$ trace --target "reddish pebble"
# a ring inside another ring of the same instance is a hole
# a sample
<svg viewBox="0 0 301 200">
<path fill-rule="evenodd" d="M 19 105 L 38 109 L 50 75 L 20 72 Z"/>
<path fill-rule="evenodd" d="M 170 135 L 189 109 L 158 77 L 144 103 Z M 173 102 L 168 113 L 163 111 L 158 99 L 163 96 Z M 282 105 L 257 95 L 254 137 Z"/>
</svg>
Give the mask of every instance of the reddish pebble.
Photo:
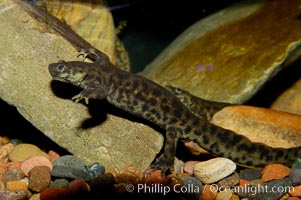
<svg viewBox="0 0 301 200">
<path fill-rule="evenodd" d="M 27 184 L 23 183 L 25 182 L 17 181 L 10 181 L 6 182 L 6 189 L 10 191 L 17 190 L 21 190 L 28 191 L 28 187 Z"/>
<path fill-rule="evenodd" d="M 215 187 L 217 186 L 211 185 L 205 185 L 203 188 L 203 190 L 201 196 L 200 195 L 199 200 L 215 200 L 215 199 L 217 195 L 218 188 Z"/>
<path fill-rule="evenodd" d="M 242 179 L 240 179 L 239 186 L 244 187 L 248 186 L 250 183 L 249 181 Z"/>
<path fill-rule="evenodd" d="M 184 167 L 184 172 L 185 172 L 191 175 L 192 176 L 193 175 L 193 171 L 196 164 L 200 162 L 201 161 L 187 161 L 189 162 L 185 162 Z"/>
<path fill-rule="evenodd" d="M 51 181 L 50 168 L 46 166 L 37 166 L 33 168 L 28 172 L 28 178 L 29 186 L 28 184 L 29 189 L 35 192 L 40 192 L 46 189 L 50 185 Z"/>
<path fill-rule="evenodd" d="M 51 171 L 53 167 L 53 166 L 49 159 L 44 156 L 33 156 L 23 161 L 21 165 L 21 170 L 26 174 L 24 175 L 28 176 L 28 172 L 34 167 L 39 166 L 46 166 L 50 168 Z"/>
<path fill-rule="evenodd" d="M 60 155 L 54 151 L 52 150 L 51 149 L 48 153 L 49 157 L 49 159 L 51 162 L 60 157 Z"/>
<path fill-rule="evenodd" d="M 155 171 L 149 174 L 145 177 L 145 182 L 147 185 L 164 183 L 165 181 L 165 177 L 166 179 L 165 174 L 164 176 L 161 172 L 161 170 L 155 170 Z"/>
<path fill-rule="evenodd" d="M 82 179 L 75 179 L 77 180 L 72 180 L 74 181 L 70 182 L 69 186 L 71 193 L 87 192 L 91 191 L 90 190 L 90 186 Z"/>
<path fill-rule="evenodd" d="M 120 170 L 120 174 L 118 174 L 115 178 L 116 182 L 119 183 L 125 182 L 127 183 L 131 183 L 135 185 L 136 185 L 142 182 L 143 177 L 143 173 L 138 169 L 132 165 L 129 165 L 121 169 Z"/>
<path fill-rule="evenodd" d="M 270 164 L 266 166 L 265 166 L 263 170 L 262 171 L 262 178 L 263 182 L 271 181 L 272 180 L 277 179 L 281 179 L 289 175 L 290 169 L 288 167 L 281 164 Z"/>
<path fill-rule="evenodd" d="M 293 187 L 291 190 L 290 189 L 288 193 L 292 196 L 295 197 L 301 196 L 301 185 Z"/>
<path fill-rule="evenodd" d="M 22 168 L 21 167 L 21 162 L 10 162 L 8 163 L 7 164 L 7 170 L 18 169 Z"/>
<path fill-rule="evenodd" d="M 71 199 L 71 195 L 72 197 L 70 190 L 65 188 L 48 188 L 41 192 L 40 196 L 40 200 L 56 200 Z"/>
</svg>

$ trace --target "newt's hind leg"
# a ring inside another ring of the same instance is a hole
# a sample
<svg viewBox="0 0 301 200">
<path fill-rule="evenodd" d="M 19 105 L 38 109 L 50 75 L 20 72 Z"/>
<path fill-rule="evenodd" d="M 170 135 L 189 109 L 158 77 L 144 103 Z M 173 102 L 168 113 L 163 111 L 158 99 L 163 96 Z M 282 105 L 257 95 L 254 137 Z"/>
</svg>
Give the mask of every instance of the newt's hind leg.
<svg viewBox="0 0 301 200">
<path fill-rule="evenodd" d="M 169 170 L 172 171 L 174 170 L 174 159 L 176 152 L 178 137 L 179 129 L 175 126 L 167 126 L 166 133 L 166 139 L 165 143 L 163 147 L 163 152 L 155 161 L 151 166 L 152 169 L 159 169 L 163 172 L 161 173 L 167 173 Z"/>
</svg>

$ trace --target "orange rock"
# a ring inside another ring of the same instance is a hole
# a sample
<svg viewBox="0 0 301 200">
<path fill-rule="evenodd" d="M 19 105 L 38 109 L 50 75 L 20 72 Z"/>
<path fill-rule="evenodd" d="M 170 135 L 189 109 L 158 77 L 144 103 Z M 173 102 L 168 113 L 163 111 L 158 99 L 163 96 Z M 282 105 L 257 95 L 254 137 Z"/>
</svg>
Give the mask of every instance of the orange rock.
<svg viewBox="0 0 301 200">
<path fill-rule="evenodd" d="M 240 179 L 240 181 L 239 186 L 244 187 L 245 187 L 250 184 L 250 182 L 246 180 L 242 179 Z"/>
<path fill-rule="evenodd" d="M 138 169 L 134 166 L 133 165 L 129 165 L 120 169 L 120 173 L 115 177 L 116 182 L 119 183 L 125 182 L 129 182 L 135 185 L 142 182 L 143 177 L 143 173 Z"/>
<path fill-rule="evenodd" d="M 6 182 L 6 189 L 11 191 L 16 190 L 21 190 L 28 191 L 28 187 L 27 184 L 23 183 L 25 182 L 17 181 L 10 181 Z"/>
<path fill-rule="evenodd" d="M 281 179 L 289 175 L 290 169 L 288 167 L 281 164 L 268 164 L 270 165 L 265 166 L 263 170 L 262 171 L 262 178 L 263 182 L 265 182 L 276 179 Z"/>
<path fill-rule="evenodd" d="M 3 174 L 7 171 L 7 165 L 3 163 L 0 162 L 0 182 L 2 179 Z"/>
<path fill-rule="evenodd" d="M 211 122 L 214 124 L 233 131 L 247 137 L 254 142 L 261 142 L 273 147 L 281 147 L 285 148 L 296 147 L 301 144 L 301 126 L 298 125 L 301 124 L 301 116 L 285 112 L 278 111 L 271 109 L 262 108 L 249 106 L 229 106 L 224 108 L 220 111 L 216 113 L 213 117 Z"/>
<path fill-rule="evenodd" d="M 164 183 L 164 182 L 166 178 L 161 172 L 161 170 L 155 170 L 155 171 L 147 175 L 146 175 L 145 179 L 145 183 L 149 185 L 153 184 L 157 184 Z"/>
<path fill-rule="evenodd" d="M 7 170 L 18 169 L 20 169 L 21 165 L 21 162 L 10 162 L 8 163 L 7 164 Z"/>
<path fill-rule="evenodd" d="M 293 187 L 291 190 L 290 189 L 288 193 L 292 196 L 295 197 L 301 196 L 301 185 Z"/>
<path fill-rule="evenodd" d="M 215 200 L 216 197 L 218 192 L 218 188 L 215 187 L 217 186 L 211 185 L 206 185 L 203 187 L 203 191 L 201 195 L 198 200 Z"/>
<path fill-rule="evenodd" d="M 26 174 L 24 175 L 28 176 L 28 172 L 33 168 L 37 166 L 46 166 L 50 168 L 52 171 L 53 166 L 49 159 L 44 156 L 33 156 L 25 160 L 21 163 L 21 170 Z"/>
<path fill-rule="evenodd" d="M 54 151 L 50 150 L 48 153 L 49 157 L 49 159 L 51 162 L 60 157 L 60 155 Z"/>
<path fill-rule="evenodd" d="M 300 198 L 296 197 L 288 197 L 287 200 L 300 200 Z"/>
</svg>

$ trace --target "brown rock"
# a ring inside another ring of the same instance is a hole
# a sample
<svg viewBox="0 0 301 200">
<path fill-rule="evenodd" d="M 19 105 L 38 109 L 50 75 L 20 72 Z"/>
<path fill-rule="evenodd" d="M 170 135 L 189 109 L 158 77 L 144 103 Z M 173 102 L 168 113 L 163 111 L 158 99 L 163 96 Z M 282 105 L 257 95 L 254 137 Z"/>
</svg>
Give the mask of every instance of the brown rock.
<svg viewBox="0 0 301 200">
<path fill-rule="evenodd" d="M 21 165 L 21 169 L 25 174 L 27 176 L 29 171 L 33 168 L 37 166 L 46 166 L 51 170 L 52 170 L 53 166 L 49 159 L 43 156 L 33 156 L 23 161 Z"/>
<path fill-rule="evenodd" d="M 265 182 L 276 179 L 281 179 L 289 175 L 290 169 L 288 167 L 281 164 L 269 164 L 264 167 L 262 171 L 262 178 L 263 182 Z"/>
<path fill-rule="evenodd" d="M 300 135 L 301 131 L 301 126 L 297 126 L 301 123 L 301 116 L 275 110 L 263 108 L 248 106 L 230 106 L 224 108 L 220 111 L 216 113 L 213 117 L 211 122 L 214 124 L 233 131 L 238 133 L 247 137 L 251 140 L 255 142 L 261 142 L 273 147 L 280 147 L 287 148 L 299 146 L 301 143 L 301 139 Z"/>
<path fill-rule="evenodd" d="M 239 196 L 235 194 L 232 194 L 231 199 L 229 200 L 240 200 Z"/>
<path fill-rule="evenodd" d="M 218 101 L 222 101 L 236 103 L 241 103 L 247 100 L 261 88 L 268 80 L 285 66 L 299 57 L 300 53 L 297 49 L 300 49 L 301 27 L 301 21 L 296 21 L 294 17 L 299 15 L 299 0 L 294 0 L 289 3 L 282 1 L 260 1 L 249 3 L 248 1 L 244 1 L 238 5 L 234 5 L 199 21 L 190 27 L 179 36 L 153 61 L 146 67 L 142 74 L 147 77 L 163 85 L 171 85 L 182 88 L 201 98 Z"/>
<path fill-rule="evenodd" d="M 29 185 L 28 184 L 29 189 L 35 192 L 40 192 L 46 189 L 50 185 L 51 181 L 50 168 L 46 166 L 35 166 L 37 167 L 33 167 L 28 173 L 28 177 Z"/>
<path fill-rule="evenodd" d="M 6 144 L 0 147 L 0 163 L 8 163 L 9 160 L 8 159 L 9 153 L 14 149 L 14 145 L 10 143 L 9 143 L 7 144 Z"/>
<path fill-rule="evenodd" d="M 28 186 L 24 183 L 20 181 L 10 181 L 6 182 L 6 189 L 11 191 L 16 190 L 21 190 L 28 191 Z"/>
<path fill-rule="evenodd" d="M 51 200 L 58 199 L 56 200 L 63 199 L 71 199 L 72 195 L 69 189 L 63 188 L 48 188 L 41 192 L 40 196 L 40 200 Z"/>
<path fill-rule="evenodd" d="M 116 182 L 119 183 L 128 183 L 128 182 L 133 184 L 136 185 L 142 181 L 143 177 L 143 173 L 138 169 L 135 166 L 131 165 L 127 165 L 129 166 L 126 166 L 121 169 L 120 168 L 120 172 L 115 178 Z"/>
<path fill-rule="evenodd" d="M 0 161 L 0 182 L 2 179 L 3 174 L 7 171 L 7 165 L 5 163 L 1 163 Z"/>
<path fill-rule="evenodd" d="M 272 109 L 281 110 L 279 111 L 284 111 L 296 114 L 301 115 L 301 103 L 300 105 L 301 99 L 301 79 L 299 79 L 292 87 L 287 90 L 276 99 L 271 106 Z"/>
<path fill-rule="evenodd" d="M 296 197 L 288 197 L 287 200 L 300 200 L 300 198 Z"/>
<path fill-rule="evenodd" d="M 238 173 L 236 172 L 233 173 L 233 174 L 223 179 L 217 183 L 218 187 L 221 188 L 230 188 L 232 186 L 238 185 L 240 182 L 240 178 Z"/>
<path fill-rule="evenodd" d="M 23 143 L 18 145 L 17 145 L 9 155 L 9 159 L 12 161 L 19 162 L 21 162 L 33 156 L 44 156 L 49 159 L 48 154 L 47 154 L 41 150 L 40 149 L 40 148 L 34 145 L 30 144 Z"/>
<path fill-rule="evenodd" d="M 0 15 L 0 30 L 3 31 L 0 37 L 0 54 L 6 55 L 6 59 L 0 59 L 1 73 L 0 79 L 1 91 L 0 98 L 11 105 L 15 106 L 22 116 L 52 140 L 61 146 L 65 148 L 74 155 L 81 158 L 86 163 L 98 162 L 106 166 L 110 166 L 118 169 L 125 165 L 131 163 L 141 170 L 148 167 L 162 147 L 163 139 L 162 135 L 149 126 L 110 114 L 106 115 L 105 111 L 101 109 L 105 104 L 98 101 L 96 105 L 99 115 L 106 116 L 106 120 L 102 123 L 87 129 L 79 129 L 83 124 L 83 122 L 90 122 L 91 114 L 85 105 L 81 103 L 76 103 L 71 100 L 71 96 L 63 99 L 54 93 L 59 91 L 64 87 L 58 87 L 55 92 L 51 86 L 52 79 L 47 68 L 48 64 L 62 60 L 82 60 L 78 55 L 77 49 L 82 48 L 83 43 L 68 41 L 51 29 L 54 26 L 50 17 L 43 15 L 37 20 L 28 13 L 31 11 L 36 14 L 40 13 L 33 9 L 27 1 L 15 0 L 0 1 L 2 8 L 10 8 L 5 10 L 5 15 Z M 24 26 L 25 20 L 29 26 Z M 60 26 L 56 22 L 55 27 Z M 115 24 L 111 24 L 113 28 Z M 98 32 L 94 27 L 94 31 Z"/>
<path fill-rule="evenodd" d="M 69 183 L 71 193 L 75 193 L 74 194 L 82 192 L 88 192 L 90 191 L 90 187 L 89 184 L 82 179 L 76 179 L 72 181 L 71 180 L 70 185 Z"/>
<path fill-rule="evenodd" d="M 230 200 L 232 198 L 233 192 L 229 189 L 225 189 L 227 190 L 220 191 L 217 195 L 215 200 Z"/>
<path fill-rule="evenodd" d="M 211 185 L 206 185 L 203 187 L 203 191 L 199 199 L 200 200 L 215 200 L 216 197 L 218 192 L 218 188 L 215 187 L 217 186 Z"/>
<path fill-rule="evenodd" d="M 3 182 L 5 183 L 9 181 L 19 181 L 25 177 L 25 176 L 24 172 L 20 169 L 11 169 L 13 170 L 9 170 L 4 173 L 2 179 Z"/>
</svg>

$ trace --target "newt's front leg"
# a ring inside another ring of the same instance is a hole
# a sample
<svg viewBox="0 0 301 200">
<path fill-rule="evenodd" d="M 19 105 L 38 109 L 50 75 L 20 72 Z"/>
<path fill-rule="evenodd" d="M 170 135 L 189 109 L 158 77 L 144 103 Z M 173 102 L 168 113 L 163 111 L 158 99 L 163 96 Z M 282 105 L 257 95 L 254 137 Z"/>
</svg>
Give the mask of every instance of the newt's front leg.
<svg viewBox="0 0 301 200">
<path fill-rule="evenodd" d="M 97 88 L 88 88 L 82 91 L 77 95 L 71 98 L 76 102 L 78 102 L 83 99 L 84 99 L 86 104 L 88 104 L 90 98 L 93 99 L 103 99 L 107 97 L 108 95 L 108 91 L 101 87 Z"/>
</svg>

